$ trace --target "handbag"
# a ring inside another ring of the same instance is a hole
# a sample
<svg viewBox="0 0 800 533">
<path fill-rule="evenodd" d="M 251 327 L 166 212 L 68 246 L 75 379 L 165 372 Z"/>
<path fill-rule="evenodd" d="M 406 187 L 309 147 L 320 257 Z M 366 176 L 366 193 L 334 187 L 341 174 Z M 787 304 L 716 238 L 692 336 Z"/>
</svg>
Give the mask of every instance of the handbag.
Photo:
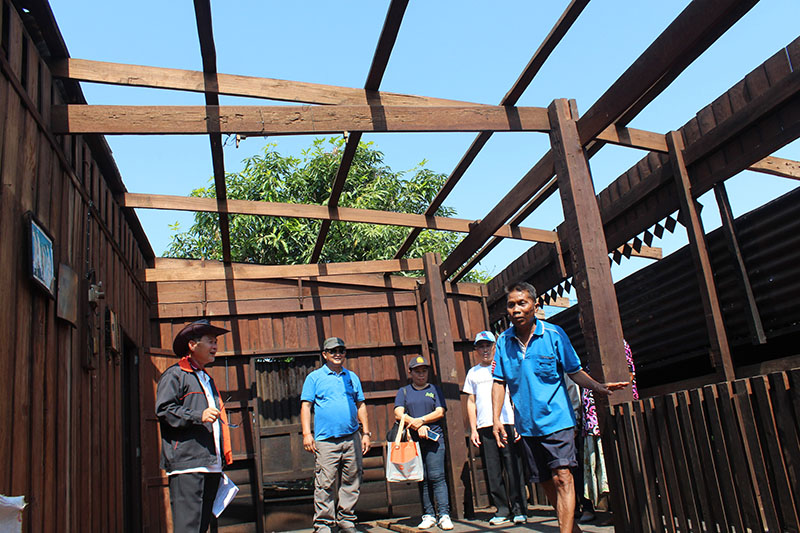
<svg viewBox="0 0 800 533">
<path fill-rule="evenodd" d="M 407 427 L 405 431 L 405 441 L 402 440 L 404 432 L 404 420 L 401 420 L 394 441 L 387 442 L 386 478 L 388 482 L 398 482 L 423 481 L 424 477 L 424 470 L 419 443 L 409 439 Z"/>
<path fill-rule="evenodd" d="M 394 424 L 386 434 L 386 440 L 388 444 L 394 441 L 397 435 L 400 422 L 396 420 Z M 402 388 L 404 395 L 404 399 L 408 398 L 407 397 L 407 390 L 405 386 Z"/>
</svg>

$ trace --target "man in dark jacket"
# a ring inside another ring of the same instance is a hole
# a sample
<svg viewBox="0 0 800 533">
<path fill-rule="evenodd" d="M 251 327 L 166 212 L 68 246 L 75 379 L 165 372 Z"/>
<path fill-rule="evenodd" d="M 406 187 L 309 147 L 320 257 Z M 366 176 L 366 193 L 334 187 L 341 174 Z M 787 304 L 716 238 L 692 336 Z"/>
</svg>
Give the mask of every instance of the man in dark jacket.
<svg viewBox="0 0 800 533">
<path fill-rule="evenodd" d="M 213 504 L 221 478 L 223 465 L 232 463 L 228 423 L 223 402 L 213 380 L 205 371 L 205 366 L 213 362 L 217 351 L 217 336 L 229 331 L 223 328 L 213 326 L 205 319 L 185 326 L 174 339 L 173 350 L 182 359 L 166 370 L 159 379 L 156 402 L 156 414 L 159 420 L 162 440 L 161 466 L 168 474 L 174 533 L 205 532 L 210 524 Z"/>
</svg>

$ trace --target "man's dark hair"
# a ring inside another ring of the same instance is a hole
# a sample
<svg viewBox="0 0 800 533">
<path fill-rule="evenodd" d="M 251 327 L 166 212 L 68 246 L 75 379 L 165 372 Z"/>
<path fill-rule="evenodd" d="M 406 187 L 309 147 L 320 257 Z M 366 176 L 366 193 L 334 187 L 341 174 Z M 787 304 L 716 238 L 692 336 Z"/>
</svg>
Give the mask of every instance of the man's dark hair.
<svg viewBox="0 0 800 533">
<path fill-rule="evenodd" d="M 537 293 L 535 288 L 530 283 L 524 282 L 517 282 L 506 286 L 505 291 L 505 295 L 508 296 L 512 292 L 516 291 L 527 292 L 531 298 L 535 303 L 537 299 Z"/>
</svg>

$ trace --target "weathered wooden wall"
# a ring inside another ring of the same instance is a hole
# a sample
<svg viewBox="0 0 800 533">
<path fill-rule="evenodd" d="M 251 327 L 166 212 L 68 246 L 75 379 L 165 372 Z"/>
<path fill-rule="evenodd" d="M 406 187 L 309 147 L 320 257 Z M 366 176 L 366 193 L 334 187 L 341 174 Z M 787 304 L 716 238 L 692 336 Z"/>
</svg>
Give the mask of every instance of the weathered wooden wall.
<svg viewBox="0 0 800 533">
<path fill-rule="evenodd" d="M 5 338 L 0 355 L 0 494 L 25 496 L 29 504 L 23 514 L 24 531 L 121 531 L 126 512 L 137 513 L 136 467 L 127 461 L 136 435 L 126 425 L 135 414 L 124 408 L 123 390 L 134 395 L 135 380 L 128 381 L 138 348 L 148 344 L 148 299 L 132 273 L 145 266 L 145 249 L 136 239 L 110 188 L 107 168 L 97 163 L 109 155 L 95 153 L 86 138 L 53 136 L 48 129 L 50 104 L 64 101 L 62 94 L 52 81 L 48 68 L 14 6 L 5 0 L 0 7 L 1 42 L 0 47 L 0 261 L 0 316 Z M 60 262 L 70 267 L 82 281 L 77 292 L 79 310 L 76 327 L 56 317 L 56 302 L 34 286 L 28 275 L 27 233 L 24 214 L 30 210 L 54 237 L 56 276 Z M 123 355 L 111 355 L 107 349 L 105 331 L 106 308 L 117 313 L 125 338 Z M 95 309 L 88 307 L 85 278 L 90 270 L 103 285 L 106 296 Z M 84 369 L 92 327 L 97 333 L 99 344 L 93 370 Z"/>
<path fill-rule="evenodd" d="M 416 485 L 387 485 L 383 470 L 385 434 L 393 423 L 393 401 L 398 388 L 407 382 L 407 361 L 417 355 L 429 356 L 429 329 L 424 308 L 413 282 L 399 280 L 387 289 L 381 276 L 363 275 L 364 284 L 285 280 L 214 282 L 162 282 L 153 284 L 152 345 L 142 365 L 143 468 L 147 488 L 145 524 L 152 531 L 164 531 L 169 520 L 167 480 L 158 468 L 158 430 L 152 407 L 157 376 L 178 358 L 170 354 L 173 337 L 186 324 L 203 316 L 232 331 L 220 337 L 217 360 L 209 370 L 233 413 L 233 422 L 243 424 L 232 431 L 235 460 L 233 468 L 243 490 L 221 520 L 219 526 L 234 528 L 253 527 L 259 504 L 255 495 L 263 490 L 265 530 L 310 526 L 311 493 L 302 482 L 312 477 L 313 457 L 303 450 L 299 416 L 299 397 L 303 379 L 309 369 L 318 367 L 320 346 L 325 338 L 335 335 L 344 338 L 348 347 L 347 367 L 361 377 L 375 444 L 365 462 L 365 482 L 357 509 L 362 517 L 412 514 L 420 512 Z M 461 384 L 472 361 L 472 338 L 487 325 L 482 286 L 463 284 L 450 290 L 448 300 L 457 356 L 456 375 Z M 175 268 L 175 261 L 158 259 L 157 267 Z"/>
</svg>

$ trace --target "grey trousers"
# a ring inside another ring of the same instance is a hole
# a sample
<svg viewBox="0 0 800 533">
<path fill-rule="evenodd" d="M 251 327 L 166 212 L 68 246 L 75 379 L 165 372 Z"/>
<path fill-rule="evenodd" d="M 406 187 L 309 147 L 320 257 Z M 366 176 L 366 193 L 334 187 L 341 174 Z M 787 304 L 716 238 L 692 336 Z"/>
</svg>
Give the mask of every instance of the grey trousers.
<svg viewBox="0 0 800 533">
<path fill-rule="evenodd" d="M 314 501 L 314 531 L 321 533 L 330 533 L 333 526 L 337 524 L 340 528 L 355 527 L 356 516 L 354 511 L 359 495 L 362 476 L 362 453 L 360 432 L 357 431 L 351 435 L 319 441 L 316 441 L 315 482 Z M 336 493 L 338 485 L 338 499 Z"/>
</svg>

